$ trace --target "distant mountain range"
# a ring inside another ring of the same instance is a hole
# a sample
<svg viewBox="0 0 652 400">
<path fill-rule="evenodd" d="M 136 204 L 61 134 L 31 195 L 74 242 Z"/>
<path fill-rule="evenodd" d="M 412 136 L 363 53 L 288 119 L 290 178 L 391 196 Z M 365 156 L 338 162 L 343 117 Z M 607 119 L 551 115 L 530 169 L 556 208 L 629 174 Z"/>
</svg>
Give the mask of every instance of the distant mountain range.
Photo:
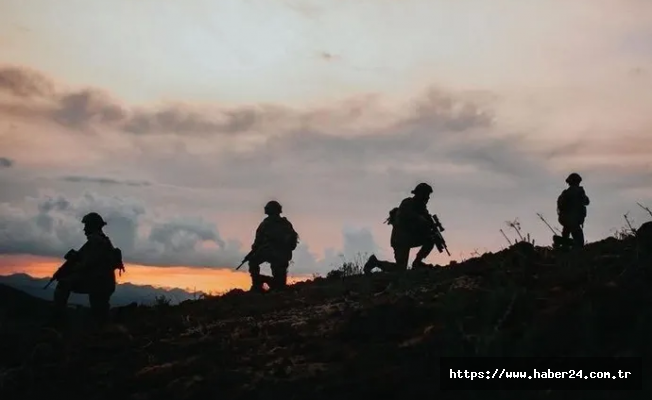
<svg viewBox="0 0 652 400">
<path fill-rule="evenodd" d="M 162 296 L 170 300 L 170 304 L 176 304 L 183 301 L 197 298 L 203 294 L 202 292 L 191 293 L 182 289 L 169 289 L 159 288 L 147 285 L 136 285 L 128 283 L 119 283 L 111 300 L 111 306 L 123 306 L 134 302 L 143 305 L 151 305 L 155 303 L 157 297 Z M 34 297 L 50 301 L 52 300 L 56 283 L 54 283 L 47 289 L 43 289 L 49 280 L 49 278 L 35 278 L 27 274 L 20 273 L 16 274 L 0 276 L 0 283 L 19 290 L 28 294 Z M 88 296 L 81 294 L 72 294 L 70 298 L 69 304 L 88 306 Z"/>
</svg>

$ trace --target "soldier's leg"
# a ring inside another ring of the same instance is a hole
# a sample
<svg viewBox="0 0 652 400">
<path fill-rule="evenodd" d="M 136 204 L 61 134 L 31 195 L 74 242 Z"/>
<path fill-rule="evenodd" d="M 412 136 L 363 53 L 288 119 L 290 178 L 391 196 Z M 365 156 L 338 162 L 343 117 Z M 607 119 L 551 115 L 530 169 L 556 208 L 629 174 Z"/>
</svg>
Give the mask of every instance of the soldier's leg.
<svg viewBox="0 0 652 400">
<path fill-rule="evenodd" d="M 560 237 L 559 235 L 559 244 L 556 248 L 563 250 L 567 250 L 570 248 L 573 243 L 572 238 L 571 240 L 572 229 L 571 225 L 566 222 L 565 221 L 562 225 L 562 233 Z"/>
<path fill-rule="evenodd" d="M 57 282 L 57 285 L 54 292 L 53 302 L 54 304 L 54 318 L 59 319 L 64 318 L 69 298 L 72 291 L 72 282 L 69 280 L 61 280 Z"/>
<path fill-rule="evenodd" d="M 394 255 L 397 269 L 403 271 L 407 270 L 408 261 L 409 259 L 410 247 L 406 247 L 400 246 L 402 247 L 393 247 Z"/>
<path fill-rule="evenodd" d="M 583 247 L 584 245 L 584 236 L 583 229 L 581 225 L 577 225 L 572 228 L 571 233 L 573 241 L 573 246 L 576 247 Z"/>
<path fill-rule="evenodd" d="M 375 267 L 379 266 L 379 261 L 377 257 L 373 254 L 369 257 L 363 268 L 363 271 L 365 275 L 369 275 Z"/>
<path fill-rule="evenodd" d="M 281 290 L 287 286 L 287 276 L 289 265 L 289 261 L 282 260 L 284 261 L 278 261 L 271 264 L 272 275 L 272 279 L 271 283 L 270 288 L 274 290 Z"/>
<path fill-rule="evenodd" d="M 423 238 L 421 245 L 421 247 L 417 253 L 415 257 L 414 264 L 423 264 L 423 260 L 431 253 L 435 246 L 435 241 L 433 237 L 429 236 Z"/>
<path fill-rule="evenodd" d="M 565 242 L 566 242 L 569 240 L 571 233 L 571 229 L 566 225 L 562 225 L 562 235 L 561 235 Z"/>
<path fill-rule="evenodd" d="M 109 315 L 110 305 L 110 301 L 111 293 L 98 292 L 89 293 L 89 301 L 92 315 L 96 322 L 100 323 L 104 323 L 108 321 Z"/>
<path fill-rule="evenodd" d="M 389 272 L 398 270 L 397 263 L 383 260 L 379 260 L 375 255 L 371 255 L 363 267 L 363 273 L 366 275 L 370 275 L 373 269 L 377 268 L 384 272 Z"/>
<path fill-rule="evenodd" d="M 250 291 L 263 291 L 263 285 L 264 281 L 260 273 L 260 265 L 262 261 L 258 259 L 253 259 L 249 261 L 249 272 L 251 277 L 252 283 L 252 287 L 251 285 Z"/>
</svg>

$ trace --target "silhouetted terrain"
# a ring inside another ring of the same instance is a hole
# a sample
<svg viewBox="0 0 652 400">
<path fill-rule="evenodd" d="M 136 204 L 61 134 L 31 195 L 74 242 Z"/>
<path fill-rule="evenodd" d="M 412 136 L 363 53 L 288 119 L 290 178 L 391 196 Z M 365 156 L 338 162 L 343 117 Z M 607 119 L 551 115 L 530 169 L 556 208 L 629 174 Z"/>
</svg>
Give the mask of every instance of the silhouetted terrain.
<svg viewBox="0 0 652 400">
<path fill-rule="evenodd" d="M 114 311 L 117 324 L 103 331 L 74 329 L 62 332 L 2 324 L 2 398 L 43 398 L 47 396 L 93 399 L 299 399 L 408 398 L 519 399 L 562 398 L 563 392 L 439 392 L 438 356 L 564 356 L 651 355 L 652 321 L 651 267 L 631 239 L 608 238 L 577 252 L 559 254 L 523 243 L 452 266 L 400 275 L 386 274 L 317 280 L 295 284 L 286 293 L 254 294 L 233 291 L 221 297 L 185 302 L 177 306 L 123 308 Z M 567 392 L 568 398 L 617 399 L 648 398 L 649 392 Z"/>
<path fill-rule="evenodd" d="M 116 291 L 112 297 L 112 304 L 115 306 L 122 306 L 130 304 L 134 302 L 145 305 L 153 305 L 157 302 L 157 298 L 162 296 L 168 299 L 172 303 L 176 303 L 192 299 L 196 299 L 204 295 L 201 292 L 193 293 L 177 288 L 166 289 L 143 285 L 136 285 L 128 283 L 119 283 L 116 288 Z M 44 291 L 43 287 L 48 283 L 49 278 L 35 278 L 26 274 L 18 274 L 0 276 L 0 283 L 20 290 L 40 299 L 48 300 L 52 299 L 56 283 L 54 283 Z M 69 304 L 88 306 L 88 296 L 80 294 L 73 293 L 70 298 Z"/>
<path fill-rule="evenodd" d="M 0 315 L 2 316 L 0 320 L 4 322 L 10 319 L 18 319 L 34 321 L 40 317 L 46 316 L 50 309 L 50 302 L 32 296 L 27 293 L 16 288 L 0 284 Z"/>
</svg>

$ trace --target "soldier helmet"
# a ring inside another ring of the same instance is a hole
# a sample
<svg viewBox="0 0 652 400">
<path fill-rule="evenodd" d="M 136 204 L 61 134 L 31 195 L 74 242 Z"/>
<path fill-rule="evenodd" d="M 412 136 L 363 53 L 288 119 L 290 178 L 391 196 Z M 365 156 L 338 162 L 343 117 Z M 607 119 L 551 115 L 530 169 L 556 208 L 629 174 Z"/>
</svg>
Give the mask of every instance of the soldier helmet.
<svg viewBox="0 0 652 400">
<path fill-rule="evenodd" d="M 566 178 L 565 182 L 568 184 L 577 184 L 581 183 L 582 179 L 580 175 L 577 173 L 573 172 Z"/>
<path fill-rule="evenodd" d="M 107 224 L 99 214 L 95 212 L 90 212 L 92 213 L 87 214 L 83 217 L 81 222 L 85 225 L 90 226 L 98 227 L 100 228 L 106 225 Z"/>
<path fill-rule="evenodd" d="M 282 212 L 282 207 L 280 203 L 278 201 L 272 200 L 267 203 L 264 208 L 265 214 L 269 215 L 274 214 L 281 214 Z"/>
<path fill-rule="evenodd" d="M 425 183 L 419 183 L 414 189 L 411 193 L 414 194 L 429 194 L 433 193 L 433 189 L 429 184 Z"/>
</svg>

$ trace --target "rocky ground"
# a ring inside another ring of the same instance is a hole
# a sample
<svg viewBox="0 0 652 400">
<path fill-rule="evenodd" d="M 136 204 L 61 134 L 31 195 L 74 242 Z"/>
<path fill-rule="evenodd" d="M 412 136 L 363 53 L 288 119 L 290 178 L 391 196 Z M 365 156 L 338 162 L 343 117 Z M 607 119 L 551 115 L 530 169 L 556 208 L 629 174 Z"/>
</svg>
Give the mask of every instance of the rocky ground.
<svg viewBox="0 0 652 400">
<path fill-rule="evenodd" d="M 419 396 L 461 399 L 484 399 L 567 398 L 568 393 L 553 391 L 520 392 L 508 391 L 439 391 L 439 356 L 648 356 L 652 354 L 652 268 L 633 237 L 620 240 L 609 238 L 576 252 L 557 254 L 550 250 L 521 243 L 499 253 L 487 254 L 456 265 L 425 271 L 316 280 L 295 284 L 286 293 L 252 294 L 235 291 L 221 297 L 185 302 L 178 306 L 138 307 L 116 309 L 115 323 L 106 330 L 93 330 L 79 323 L 61 331 L 44 328 L 23 314 L 4 315 L 0 332 L 0 398 L 8 400 L 51 397 L 95 399 L 266 399 L 283 398 L 290 399 L 409 398 Z M 572 398 L 619 399 L 651 398 L 642 392 L 574 392 Z M 38 315 L 39 305 L 31 305 L 27 315 Z"/>
</svg>

